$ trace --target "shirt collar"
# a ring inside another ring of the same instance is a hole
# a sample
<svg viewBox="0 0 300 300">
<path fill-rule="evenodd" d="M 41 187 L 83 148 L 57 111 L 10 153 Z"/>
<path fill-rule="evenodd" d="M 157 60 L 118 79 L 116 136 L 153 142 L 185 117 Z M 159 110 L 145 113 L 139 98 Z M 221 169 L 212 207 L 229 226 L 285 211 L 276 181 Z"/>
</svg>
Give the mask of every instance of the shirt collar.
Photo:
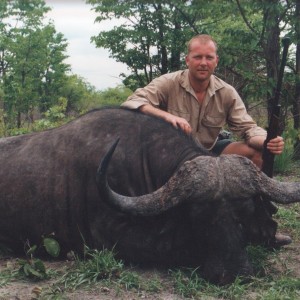
<svg viewBox="0 0 300 300">
<path fill-rule="evenodd" d="M 192 89 L 191 85 L 190 84 L 188 75 L 189 73 L 188 69 L 185 70 L 181 72 L 180 81 L 179 81 L 182 87 L 186 89 L 187 91 L 191 91 Z"/>
<path fill-rule="evenodd" d="M 213 74 L 210 78 L 210 83 L 207 91 L 208 91 L 209 96 L 210 96 L 214 95 L 216 91 L 224 87 L 224 82 L 214 75 Z M 183 71 L 182 70 L 180 81 L 181 86 L 187 90 L 189 92 L 193 91 L 193 90 L 190 84 L 188 74 L 189 74 L 189 70 L 187 69 Z"/>
<path fill-rule="evenodd" d="M 224 82 L 214 75 L 212 75 L 210 79 L 210 83 L 208 88 L 208 92 L 209 96 L 211 96 L 215 94 L 216 92 L 217 91 L 221 89 L 225 86 L 224 83 Z"/>
</svg>

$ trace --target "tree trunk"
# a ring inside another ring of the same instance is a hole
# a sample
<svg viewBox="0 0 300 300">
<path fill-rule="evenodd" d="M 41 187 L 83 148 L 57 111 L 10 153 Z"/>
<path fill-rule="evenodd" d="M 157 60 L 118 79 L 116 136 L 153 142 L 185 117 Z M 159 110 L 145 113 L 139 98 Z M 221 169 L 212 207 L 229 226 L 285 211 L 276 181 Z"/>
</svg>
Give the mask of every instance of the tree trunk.
<svg viewBox="0 0 300 300">
<path fill-rule="evenodd" d="M 181 64 L 181 45 L 178 45 L 178 36 L 180 36 L 181 32 L 181 23 L 177 21 L 179 20 L 178 12 L 175 11 L 174 14 L 175 15 L 174 22 L 174 35 L 173 46 L 171 49 L 170 70 L 171 72 L 175 71 L 180 70 Z"/>
<path fill-rule="evenodd" d="M 159 44 L 158 49 L 160 50 L 161 62 L 161 70 L 160 68 L 161 74 L 164 74 L 168 73 L 168 55 L 167 51 L 165 38 L 164 33 L 165 32 L 164 27 L 164 19 L 162 10 L 162 6 L 160 3 L 157 7 L 158 17 L 159 17 L 158 22 L 159 26 L 158 31 L 159 29 Z"/>
<path fill-rule="evenodd" d="M 264 51 L 266 62 L 267 73 L 267 77 L 268 81 L 273 83 L 277 82 L 278 76 L 280 56 L 280 46 L 279 39 L 280 35 L 279 20 L 280 17 L 277 9 L 276 8 L 278 5 L 278 0 L 267 0 L 264 12 L 264 17 L 266 37 L 266 43 L 264 46 Z M 267 104 L 268 108 L 268 118 L 270 118 L 272 111 L 273 106 L 274 108 L 274 97 L 276 88 L 275 84 L 273 88 L 271 94 L 268 94 L 268 100 Z"/>
<path fill-rule="evenodd" d="M 297 43 L 296 46 L 296 57 L 295 78 L 295 98 L 293 104 L 294 129 L 299 130 L 300 128 L 300 0 L 296 0 L 295 19 L 295 34 Z M 300 143 L 299 136 L 296 140 L 295 145 L 295 157 L 300 160 Z"/>
</svg>

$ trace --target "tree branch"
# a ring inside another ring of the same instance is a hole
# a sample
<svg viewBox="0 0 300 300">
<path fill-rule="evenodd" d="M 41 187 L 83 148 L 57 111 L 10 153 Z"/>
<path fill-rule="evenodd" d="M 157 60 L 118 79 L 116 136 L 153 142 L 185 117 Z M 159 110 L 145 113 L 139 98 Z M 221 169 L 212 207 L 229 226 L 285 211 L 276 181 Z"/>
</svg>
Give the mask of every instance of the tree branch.
<svg viewBox="0 0 300 300">
<path fill-rule="evenodd" d="M 243 19 L 245 23 L 250 30 L 257 35 L 258 34 L 248 21 L 243 10 L 239 1 L 240 0 L 236 0 L 237 5 Z"/>
</svg>

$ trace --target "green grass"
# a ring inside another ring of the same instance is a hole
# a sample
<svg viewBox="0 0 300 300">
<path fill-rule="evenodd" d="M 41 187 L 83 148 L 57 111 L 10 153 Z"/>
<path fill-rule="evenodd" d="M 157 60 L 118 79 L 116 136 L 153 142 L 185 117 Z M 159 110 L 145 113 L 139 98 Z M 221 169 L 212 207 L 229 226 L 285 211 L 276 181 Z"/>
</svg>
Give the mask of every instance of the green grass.
<svg viewBox="0 0 300 300">
<path fill-rule="evenodd" d="M 12 269 L 9 267 L 6 268 L 6 269 L 0 272 L 0 288 L 4 287 L 5 286 L 11 282 L 14 279 L 18 276 L 18 270 L 14 269 Z"/>
<path fill-rule="evenodd" d="M 119 278 L 122 271 L 124 267 L 123 262 L 115 259 L 113 252 L 105 249 L 101 251 L 87 249 L 85 255 L 84 259 L 76 258 L 75 262 L 75 266 L 71 269 L 57 281 L 57 285 L 62 285 L 66 289 L 70 289 L 74 290 L 79 288 L 84 285 L 89 286 L 94 284 L 102 280 L 106 282 L 110 282 L 116 278 Z"/>
<path fill-rule="evenodd" d="M 300 237 L 300 203 L 296 203 L 285 207 L 284 206 L 280 206 L 278 211 L 276 215 L 276 218 L 279 223 L 279 229 L 281 230 L 288 231 L 294 238 L 295 239 L 299 239 Z"/>
<path fill-rule="evenodd" d="M 296 166 L 299 162 L 295 161 L 294 158 L 294 145 L 296 138 L 298 135 L 298 131 L 295 130 L 291 128 L 287 128 L 283 135 L 284 140 L 285 144 L 283 153 L 275 156 L 274 165 L 274 173 L 285 174 L 292 171 L 295 166 L 296 163 Z"/>
<path fill-rule="evenodd" d="M 207 285 L 205 281 L 201 278 L 199 276 L 197 273 L 197 269 L 193 270 L 188 270 L 190 269 L 182 270 L 183 269 L 174 271 L 170 270 L 170 273 L 174 283 L 175 292 L 181 296 L 188 298 L 192 298 L 198 296 L 200 296 L 201 292 L 206 286 Z"/>
<path fill-rule="evenodd" d="M 277 173 L 286 173 L 291 171 L 293 167 L 294 160 L 293 159 L 293 151 L 290 147 L 286 147 L 282 154 L 275 157 L 274 168 L 274 172 Z"/>
</svg>

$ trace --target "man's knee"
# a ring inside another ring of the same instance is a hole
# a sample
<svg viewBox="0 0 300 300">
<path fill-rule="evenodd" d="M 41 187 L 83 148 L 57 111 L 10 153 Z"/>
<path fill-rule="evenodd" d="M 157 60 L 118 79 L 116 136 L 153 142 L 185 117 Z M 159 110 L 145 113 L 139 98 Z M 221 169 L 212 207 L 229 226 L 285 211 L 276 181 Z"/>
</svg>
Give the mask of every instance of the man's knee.
<svg viewBox="0 0 300 300">
<path fill-rule="evenodd" d="M 249 159 L 254 163 L 260 168 L 262 164 L 262 152 L 254 148 L 247 145 L 246 143 L 242 142 L 232 142 L 223 150 L 221 154 L 235 154 L 247 157 Z"/>
</svg>

